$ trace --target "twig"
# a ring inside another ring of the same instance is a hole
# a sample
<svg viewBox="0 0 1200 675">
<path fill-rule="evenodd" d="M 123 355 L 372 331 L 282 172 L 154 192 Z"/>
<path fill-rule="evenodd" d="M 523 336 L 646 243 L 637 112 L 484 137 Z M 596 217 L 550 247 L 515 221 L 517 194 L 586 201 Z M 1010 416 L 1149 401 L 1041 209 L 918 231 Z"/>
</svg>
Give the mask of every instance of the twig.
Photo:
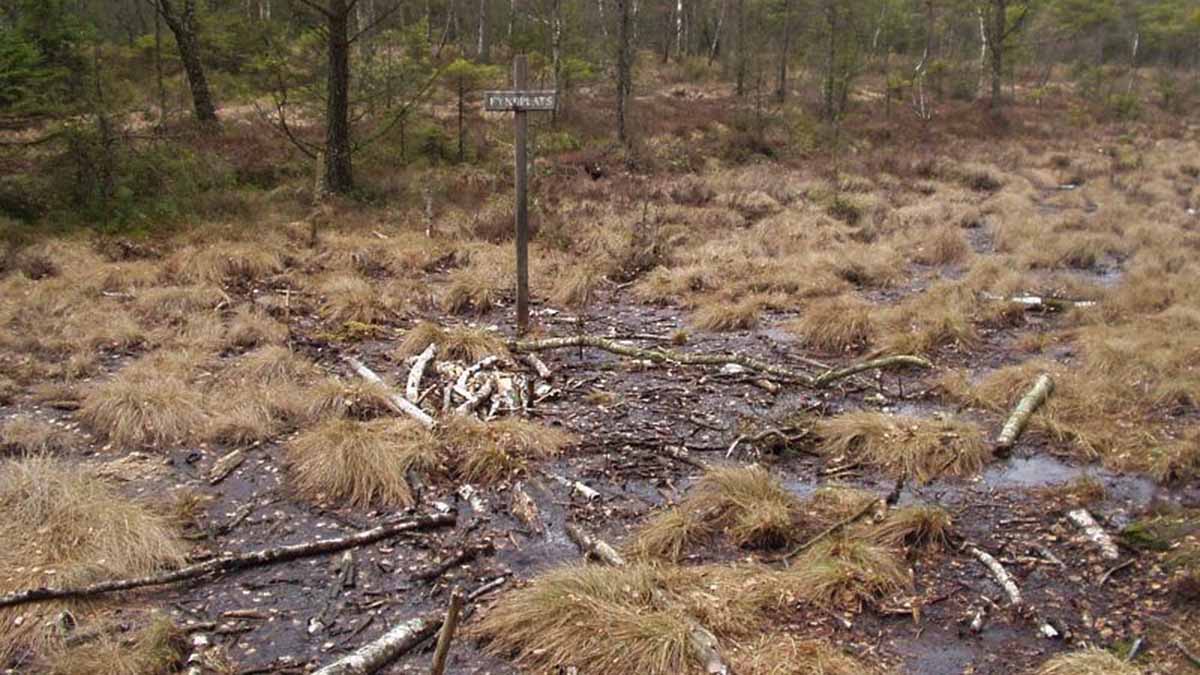
<svg viewBox="0 0 1200 675">
<path fill-rule="evenodd" d="M 1133 557 L 1124 562 L 1114 566 L 1104 572 L 1098 580 L 1098 585 L 1103 586 L 1113 574 L 1132 565 L 1136 561 Z"/>
<path fill-rule="evenodd" d="M 1181 640 L 1176 639 L 1173 644 L 1188 660 L 1193 667 L 1200 668 L 1200 659 L 1188 650 Z"/>
<path fill-rule="evenodd" d="M 838 532 L 861 519 L 879 508 L 880 504 L 878 500 L 872 500 L 862 508 L 850 516 L 828 527 L 795 548 L 791 551 L 776 560 L 780 562 L 785 562 L 809 549 L 822 540 Z"/>
<path fill-rule="evenodd" d="M 431 668 L 430 675 L 443 675 L 450 645 L 453 639 L 464 603 L 464 597 L 461 591 L 457 588 L 452 592 L 446 616 L 439 634 Z"/>
<path fill-rule="evenodd" d="M 406 519 L 338 538 L 319 540 L 314 542 L 269 548 L 243 554 L 225 554 L 201 563 L 190 565 L 166 573 L 127 579 L 105 581 L 78 587 L 29 589 L 0 596 L 0 608 L 30 603 L 67 598 L 79 598 L 150 586 L 163 585 L 212 574 L 220 574 L 336 552 L 373 543 L 404 532 L 424 530 L 454 524 L 454 514 L 436 514 Z"/>
</svg>

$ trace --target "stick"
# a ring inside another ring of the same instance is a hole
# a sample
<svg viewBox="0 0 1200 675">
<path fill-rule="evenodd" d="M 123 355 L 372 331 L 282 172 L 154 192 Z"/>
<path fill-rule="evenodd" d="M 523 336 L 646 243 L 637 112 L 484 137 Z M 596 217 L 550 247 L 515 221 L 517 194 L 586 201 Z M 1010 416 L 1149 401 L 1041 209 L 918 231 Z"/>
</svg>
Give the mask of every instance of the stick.
<svg viewBox="0 0 1200 675">
<path fill-rule="evenodd" d="M 1022 398 L 1008 419 L 996 441 L 995 446 L 997 450 L 1007 450 L 1011 448 L 1026 426 L 1031 416 L 1046 400 L 1053 390 L 1054 382 L 1048 374 L 1042 373 L 1037 379 L 1034 385 Z"/>
<path fill-rule="evenodd" d="M 1012 606 L 1020 606 L 1023 600 L 1020 590 L 1015 581 L 1003 566 L 993 556 L 974 545 L 969 543 L 965 550 L 982 563 L 989 570 L 996 581 L 1004 590 L 1008 596 Z"/>
<path fill-rule="evenodd" d="M 813 379 L 812 386 L 816 388 L 822 388 L 834 382 L 868 370 L 879 370 L 903 367 L 913 367 L 925 369 L 930 369 L 934 366 L 925 359 L 919 357 L 907 355 L 898 355 L 875 359 L 834 370 L 829 371 Z"/>
<path fill-rule="evenodd" d="M 450 645 L 454 636 L 464 602 L 464 597 L 461 591 L 456 588 L 452 593 L 446 616 L 439 634 L 431 668 L 430 675 L 443 675 Z"/>
<path fill-rule="evenodd" d="M 658 363 L 672 363 L 684 365 L 723 365 L 731 363 L 772 376 L 780 380 L 819 388 L 866 370 L 904 366 L 932 368 L 932 364 L 927 360 L 913 356 L 895 356 L 878 359 L 827 372 L 819 376 L 813 376 L 741 354 L 719 354 L 693 353 L 664 349 L 646 349 L 595 336 L 578 335 L 534 340 L 515 340 L 507 343 L 511 352 L 532 352 L 577 347 L 590 347 L 633 358 L 649 360 Z"/>
<path fill-rule="evenodd" d="M 522 355 L 521 360 L 533 368 L 541 379 L 549 379 L 553 373 L 552 369 L 548 366 L 539 357 L 532 353 Z"/>
<path fill-rule="evenodd" d="M 411 401 L 389 390 L 387 398 L 388 405 L 395 413 L 409 415 L 427 428 L 432 428 L 436 425 L 434 419 Z M 386 387 L 385 381 L 360 361 L 352 357 L 347 357 L 346 361 L 355 371 L 358 375 L 370 382 Z"/>
<path fill-rule="evenodd" d="M 466 415 L 473 412 L 482 402 L 492 395 L 495 388 L 495 378 L 489 380 L 466 400 L 455 409 L 455 414 L 460 415 Z"/>
<path fill-rule="evenodd" d="M 190 565 L 168 572 L 142 577 L 106 581 L 79 587 L 29 589 L 0 596 L 0 608 L 30 603 L 67 598 L 79 598 L 150 586 L 163 585 L 211 574 L 220 574 L 336 552 L 373 543 L 404 532 L 425 530 L 453 524 L 456 520 L 454 514 L 437 514 L 406 519 L 338 538 L 319 540 L 314 542 L 269 548 L 243 554 L 225 554 L 201 563 Z"/>
<path fill-rule="evenodd" d="M 391 629 L 375 640 L 359 648 L 350 654 L 316 671 L 311 675 L 370 675 L 400 656 L 412 650 L 437 632 L 443 624 L 443 616 L 439 613 L 430 613 L 410 620 Z M 471 603 L 504 583 L 508 577 L 501 577 L 480 587 L 466 597 L 466 603 Z"/>
<path fill-rule="evenodd" d="M 809 549 L 820 541 L 854 523 L 880 507 L 880 500 L 872 500 L 857 512 L 846 518 L 830 526 L 778 559 L 781 562 L 785 562 Z"/>
<path fill-rule="evenodd" d="M 1101 549 L 1102 556 L 1106 559 L 1113 560 L 1119 559 L 1120 555 L 1117 545 L 1086 509 L 1078 509 L 1069 512 L 1067 516 L 1073 523 L 1084 531 L 1087 537 Z"/>
<path fill-rule="evenodd" d="M 225 479 L 245 461 L 246 455 L 241 449 L 237 449 L 219 458 L 213 465 L 209 473 L 208 479 L 209 485 L 217 485 Z"/>
<path fill-rule="evenodd" d="M 406 385 L 406 396 L 408 400 L 415 404 L 418 402 L 420 391 L 420 385 L 425 371 L 429 363 L 436 355 L 437 348 L 435 343 L 431 343 L 414 361 L 409 373 Z"/>
<path fill-rule="evenodd" d="M 710 675 L 729 675 L 730 671 L 721 658 L 717 639 L 712 633 L 691 617 L 685 616 L 689 629 L 689 645 L 693 655 L 704 667 L 704 672 Z M 586 553 L 614 567 L 624 567 L 627 561 L 607 542 L 589 535 L 573 524 L 567 524 L 566 529 L 569 538 Z M 656 605 L 665 606 L 666 600 L 657 588 L 652 591 Z"/>
<path fill-rule="evenodd" d="M 554 474 L 547 474 L 557 482 L 572 489 L 572 491 L 578 493 L 587 501 L 598 499 L 601 495 L 598 491 L 579 481 L 571 481 L 561 476 Z"/>
</svg>

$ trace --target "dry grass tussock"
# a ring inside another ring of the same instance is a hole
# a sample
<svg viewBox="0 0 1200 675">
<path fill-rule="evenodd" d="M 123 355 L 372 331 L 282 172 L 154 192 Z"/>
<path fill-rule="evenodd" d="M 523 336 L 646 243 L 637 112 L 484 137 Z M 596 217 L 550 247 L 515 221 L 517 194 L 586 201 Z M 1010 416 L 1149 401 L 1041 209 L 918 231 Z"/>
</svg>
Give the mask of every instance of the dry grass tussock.
<svg viewBox="0 0 1200 675">
<path fill-rule="evenodd" d="M 197 313 L 214 309 L 223 302 L 228 302 L 228 297 L 219 287 L 211 284 L 158 286 L 145 289 L 135 299 L 133 305 L 135 313 L 148 325 L 179 323 Z"/>
<path fill-rule="evenodd" d="M 342 501 L 361 507 L 380 506 L 411 506 L 413 498 L 407 475 L 410 470 L 427 474 L 437 469 L 439 463 L 438 446 L 432 434 L 414 422 L 403 420 L 382 419 L 365 422 L 343 419 L 331 419 L 300 435 L 287 444 L 287 456 L 291 474 L 297 490 L 309 498 L 319 502 Z"/>
<path fill-rule="evenodd" d="M 439 441 L 452 471 L 463 480 L 486 483 L 498 481 L 525 470 L 530 461 L 554 456 L 576 440 L 572 435 L 562 430 L 511 417 L 484 423 L 468 416 L 450 420 L 439 429 Z"/>
<path fill-rule="evenodd" d="M 487 651 L 502 656 L 514 656 L 518 666 L 539 672 L 552 672 L 561 667 L 574 666 L 585 672 L 607 675 L 634 673 L 661 675 L 695 672 L 699 669 L 688 650 L 689 622 L 677 606 L 656 607 L 653 599 L 663 582 L 663 574 L 653 566 L 636 564 L 625 567 L 569 566 L 546 573 L 527 586 L 504 594 L 473 631 L 487 640 Z"/>
<path fill-rule="evenodd" d="M 431 344 L 437 345 L 439 359 L 459 360 L 474 363 L 488 356 L 506 356 L 508 352 L 503 337 L 497 333 L 478 328 L 459 325 L 444 327 L 430 321 L 422 321 L 408 331 L 393 355 L 402 359 L 417 355 L 423 351 Z"/>
<path fill-rule="evenodd" d="M 333 273 L 325 276 L 316 284 L 322 299 L 320 308 L 322 315 L 326 320 L 337 323 L 355 322 L 362 324 L 375 324 L 384 322 L 394 317 L 398 310 L 404 308 L 411 298 L 381 291 L 365 279 L 348 273 Z"/>
<path fill-rule="evenodd" d="M 288 326 L 256 310 L 250 306 L 244 305 L 236 310 L 226 323 L 223 348 L 228 349 L 248 349 L 268 345 L 280 345 L 287 339 L 289 332 Z"/>
<path fill-rule="evenodd" d="M 63 649 L 50 655 L 46 669 L 47 675 L 91 675 L 97 673 L 108 675 L 159 675 L 174 672 L 186 655 L 186 636 L 167 616 L 155 616 L 146 625 L 128 635 L 107 635 L 95 641 Z"/>
<path fill-rule="evenodd" d="M 240 382 L 242 386 L 249 384 L 272 385 L 301 384 L 313 381 L 322 373 L 315 363 L 284 346 L 268 345 L 249 352 L 235 360 L 223 375 L 226 380 L 233 379 Z"/>
<path fill-rule="evenodd" d="M 882 338 L 879 346 L 886 351 L 894 353 L 928 353 L 939 348 L 952 347 L 968 349 L 979 346 L 981 339 L 978 328 L 982 326 L 997 327 L 1018 325 L 1024 321 L 1024 308 L 1014 303 L 982 300 L 972 288 L 958 282 L 942 282 L 881 312 L 877 332 Z"/>
<path fill-rule="evenodd" d="M 797 637 L 789 634 L 772 633 L 763 636 L 755 641 L 739 645 L 731 660 L 731 667 L 735 672 L 747 675 L 865 675 L 878 672 L 876 668 L 844 652 L 826 640 Z"/>
<path fill-rule="evenodd" d="M 991 456 L 991 451 L 985 442 L 983 430 L 976 424 L 958 419 L 927 419 L 860 410 L 817 422 L 816 431 L 821 440 L 820 451 L 829 457 L 859 462 L 881 469 L 894 476 L 902 476 L 923 483 L 941 476 L 969 476 L 978 473 Z"/>
<path fill-rule="evenodd" d="M 515 263 L 508 247 L 483 244 L 468 245 L 461 254 L 465 261 L 464 266 L 454 270 L 447 276 L 447 283 L 442 293 L 440 303 L 443 309 L 452 313 L 485 312 L 510 293 L 513 276 L 511 272 Z M 536 246 L 531 246 L 530 258 L 536 260 Z"/>
<path fill-rule="evenodd" d="M 805 307 L 799 317 L 786 325 L 787 329 L 801 338 L 807 347 L 830 353 L 837 353 L 859 349 L 871 341 L 875 333 L 875 328 L 871 318 L 873 307 L 868 303 L 852 295 L 847 294 L 831 298 L 814 300 Z"/>
<path fill-rule="evenodd" d="M 13 417 L 0 424 L 0 453 L 7 452 L 30 454 L 64 453 L 81 446 L 82 441 L 79 435 L 59 425 L 27 415 Z"/>
<path fill-rule="evenodd" d="M 783 598 L 854 611 L 877 599 L 899 591 L 911 585 L 911 574 L 900 558 L 888 548 L 855 536 L 835 536 L 821 541 L 793 561 L 790 568 L 773 574 L 763 588 L 763 592 L 776 594 Z"/>
<path fill-rule="evenodd" d="M 789 542 L 796 532 L 795 521 L 800 505 L 797 499 L 762 466 L 711 469 L 699 480 L 681 503 L 654 516 L 641 528 L 628 547 L 638 558 L 679 560 L 690 547 L 723 532 L 736 546 L 775 547 Z"/>
<path fill-rule="evenodd" d="M 888 547 L 929 550 L 942 550 L 948 545 L 952 530 L 952 517 L 944 508 L 930 505 L 913 505 L 889 511 L 881 523 L 870 527 L 869 536 L 875 541 Z"/>
<path fill-rule="evenodd" d="M 170 521 L 117 491 L 82 468 L 44 457 L 32 457 L 0 463 L 0 537 L 6 544 L 0 548 L 0 593 L 47 585 L 76 585 L 109 578 L 121 578 L 149 574 L 184 563 L 187 549 Z M 47 603 L 0 611 L 0 662 L 4 662 L 17 651 L 29 649 L 41 654 L 58 638 L 51 620 L 64 606 L 60 603 Z M 26 617 L 21 622 L 13 621 L 19 615 Z"/>
<path fill-rule="evenodd" d="M 1052 658 L 1040 666 L 1036 671 L 1036 675 L 1141 675 L 1144 671 L 1109 652 L 1098 648 L 1090 648 L 1079 651 L 1061 654 Z"/>
<path fill-rule="evenodd" d="M 722 331 L 747 330 L 757 325 L 762 311 L 779 303 L 779 298 L 762 294 L 754 294 L 734 299 L 718 294 L 700 298 L 689 322 L 692 328 L 697 330 Z"/>
<path fill-rule="evenodd" d="M 195 367 L 194 357 L 187 354 L 162 354 L 156 353 L 127 366 L 110 379 L 90 387 L 84 397 L 78 415 L 99 436 L 123 449 L 136 449 L 146 447 L 159 447 L 192 439 L 205 428 L 208 418 L 202 393 L 189 378 L 189 371 Z"/>
<path fill-rule="evenodd" d="M 200 246 L 182 248 L 167 258 L 164 265 L 164 273 L 167 278 L 189 283 L 232 284 L 247 284 L 281 271 L 283 266 L 281 257 L 268 242 L 258 241 L 234 242 L 229 241 L 210 243 Z"/>
</svg>

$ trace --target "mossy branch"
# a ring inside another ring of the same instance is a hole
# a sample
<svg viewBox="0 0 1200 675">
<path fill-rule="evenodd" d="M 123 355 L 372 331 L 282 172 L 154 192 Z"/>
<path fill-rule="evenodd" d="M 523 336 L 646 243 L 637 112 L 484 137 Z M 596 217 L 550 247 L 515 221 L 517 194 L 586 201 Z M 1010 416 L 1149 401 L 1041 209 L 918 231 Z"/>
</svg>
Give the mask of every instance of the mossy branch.
<svg viewBox="0 0 1200 675">
<path fill-rule="evenodd" d="M 685 352 L 659 348 L 647 349 L 596 336 L 578 335 L 528 340 L 516 340 L 508 342 L 508 348 L 514 352 L 534 352 L 558 349 L 590 347 L 630 358 L 643 359 L 658 363 L 701 366 L 715 366 L 735 364 L 785 382 L 800 384 L 816 388 L 826 387 L 840 380 L 868 370 L 904 367 L 932 368 L 932 364 L 924 358 L 905 355 L 883 357 L 814 375 L 798 371 L 742 354 Z"/>
</svg>

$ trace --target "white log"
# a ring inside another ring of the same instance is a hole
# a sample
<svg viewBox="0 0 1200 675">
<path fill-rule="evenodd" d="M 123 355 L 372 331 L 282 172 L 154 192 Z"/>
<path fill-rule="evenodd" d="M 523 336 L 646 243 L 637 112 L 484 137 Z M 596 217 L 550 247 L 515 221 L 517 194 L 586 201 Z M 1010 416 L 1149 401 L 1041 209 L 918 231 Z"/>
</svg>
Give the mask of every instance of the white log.
<svg viewBox="0 0 1200 675">
<path fill-rule="evenodd" d="M 572 489 L 572 491 L 577 493 L 584 497 L 587 501 L 591 501 L 597 499 L 602 495 L 599 492 L 587 485 L 579 481 L 571 481 L 561 476 L 552 474 L 551 477 L 557 482 Z"/>
<path fill-rule="evenodd" d="M 393 411 L 410 416 L 427 428 L 432 428 L 436 425 L 433 418 L 412 402 L 389 389 L 387 400 Z M 346 361 L 359 376 L 368 381 L 385 387 L 387 386 L 381 378 L 360 361 L 352 357 L 347 357 Z"/>
<path fill-rule="evenodd" d="M 521 360 L 533 368 L 541 379 L 547 379 L 551 377 L 553 373 L 552 369 L 547 366 L 536 354 L 528 353 L 521 356 Z"/>
<path fill-rule="evenodd" d="M 408 376 L 406 386 L 406 398 L 414 404 L 418 403 L 420 395 L 420 386 L 425 371 L 429 363 L 436 355 L 436 344 L 432 343 L 414 360 Z"/>
<path fill-rule="evenodd" d="M 455 413 L 459 415 L 466 415 L 472 412 L 485 400 L 491 396 L 495 388 L 495 379 L 493 378 L 486 382 L 464 402 L 455 409 Z"/>
<path fill-rule="evenodd" d="M 1086 509 L 1078 509 L 1068 512 L 1068 517 L 1074 524 L 1083 530 L 1087 537 L 1099 547 L 1104 558 L 1111 560 L 1117 560 L 1120 556 L 1119 550 L 1115 542 Z"/>
<path fill-rule="evenodd" d="M 1006 422 L 995 443 L 996 449 L 1005 450 L 1011 448 L 1029 422 L 1029 420 L 1036 410 L 1043 405 L 1053 390 L 1054 386 L 1053 379 L 1047 374 L 1043 373 L 1038 377 L 1033 386 L 1022 398 Z"/>
</svg>

